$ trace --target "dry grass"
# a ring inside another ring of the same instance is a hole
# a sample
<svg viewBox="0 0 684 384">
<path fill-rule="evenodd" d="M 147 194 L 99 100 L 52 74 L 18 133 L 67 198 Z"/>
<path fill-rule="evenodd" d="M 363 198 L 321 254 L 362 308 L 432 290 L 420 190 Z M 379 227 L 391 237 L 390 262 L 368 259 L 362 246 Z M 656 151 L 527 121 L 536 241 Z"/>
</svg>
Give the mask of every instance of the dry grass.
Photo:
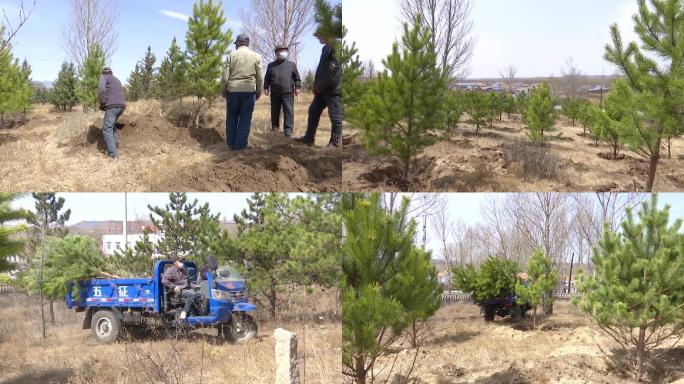
<svg viewBox="0 0 684 384">
<path fill-rule="evenodd" d="M 83 315 L 67 310 L 62 303 L 56 303 L 57 324 L 49 326 L 47 341 L 41 340 L 39 306 L 34 297 L 0 295 L 0 365 L 0 382 L 17 384 L 24 383 L 120 383 L 124 384 L 161 383 L 272 383 L 275 371 L 273 330 L 282 327 L 298 334 L 300 363 L 307 384 L 341 383 L 341 325 L 334 322 L 318 322 L 320 323 L 259 320 L 259 338 L 242 345 L 232 345 L 218 342 L 213 329 L 193 332 L 188 336 L 177 339 L 166 337 L 135 338 L 109 345 L 98 344 L 90 336 L 90 331 L 81 329 Z M 316 294 L 310 301 L 335 302 L 322 295 Z"/>
<path fill-rule="evenodd" d="M 418 356 L 413 374 L 416 383 L 444 384 L 455 383 L 632 383 L 631 379 L 618 372 L 606 362 L 597 344 L 610 345 L 609 341 L 570 302 L 560 301 L 555 304 L 554 315 L 541 322 L 536 330 L 531 330 L 531 320 L 515 323 L 508 318 L 504 319 L 499 318 L 492 324 L 485 323 L 478 307 L 469 302 L 460 302 L 443 306 L 427 324 L 426 341 Z M 667 354 L 671 359 L 662 363 L 651 375 L 653 382 L 668 383 L 678 379 L 684 379 L 684 348 L 680 347 Z M 380 361 L 375 370 L 388 372 L 394 361 L 398 357 L 392 372 L 403 374 L 408 372 L 415 351 L 407 347 L 406 343 L 400 343 L 393 354 Z"/>
<path fill-rule="evenodd" d="M 566 118 L 560 118 L 542 153 L 516 143 L 527 142 L 525 126 L 519 116 L 514 115 L 509 119 L 504 117 L 503 121 L 495 121 L 493 127 L 483 128 L 477 135 L 470 124 L 461 123 L 446 140 L 428 147 L 418 156 L 417 161 L 434 164 L 428 169 L 421 169 L 417 182 L 411 183 L 421 191 L 439 192 L 444 191 L 511 192 L 526 191 L 563 191 L 567 192 L 608 191 L 628 192 L 643 189 L 647 178 L 648 162 L 631 151 L 625 150 L 625 159 L 618 161 L 607 160 L 600 157 L 600 153 L 610 151 L 606 143 L 596 146 L 593 139 L 584 135 L 580 126 L 573 126 Z M 384 171 L 392 159 L 370 155 L 363 147 L 359 130 L 352 127 L 345 130 L 346 156 L 343 166 L 343 186 L 348 191 L 396 190 L 390 174 L 385 180 L 369 179 L 369 175 Z M 671 159 L 661 158 L 655 188 L 659 192 L 674 192 L 684 190 L 684 139 L 673 139 L 673 155 Z M 484 162 L 493 175 L 483 182 L 478 170 Z"/>
<path fill-rule="evenodd" d="M 89 142 L 88 133 L 93 125 L 101 123 L 102 113 L 87 114 L 76 108 L 71 112 L 60 112 L 47 105 L 36 105 L 29 113 L 27 123 L 8 129 L 0 129 L 0 191 L 55 191 L 70 192 L 161 191 L 159 186 L 169 184 L 169 179 L 232 157 L 224 144 L 202 145 L 189 138 L 182 142 L 160 134 L 154 139 L 139 143 L 134 153 L 124 146 L 120 148 L 121 159 L 113 163 L 94 142 Z M 258 150 L 266 151 L 285 142 L 281 133 L 270 131 L 270 101 L 263 97 L 256 106 L 250 144 Z M 144 121 L 149 115 L 160 121 L 165 106 L 155 99 L 129 103 L 123 118 Z M 202 130 L 214 131 L 214 135 L 225 139 L 225 102 L 217 99 L 209 113 Z M 295 104 L 295 135 L 304 135 L 308 106 L 312 98 L 304 94 Z M 324 116 L 321 120 L 321 126 L 316 143 L 319 147 L 327 144 L 330 133 L 330 123 Z M 239 188 L 239 179 L 235 179 L 232 191 L 253 192 Z M 299 147 L 294 146 L 290 149 L 295 155 L 301 152 Z"/>
</svg>

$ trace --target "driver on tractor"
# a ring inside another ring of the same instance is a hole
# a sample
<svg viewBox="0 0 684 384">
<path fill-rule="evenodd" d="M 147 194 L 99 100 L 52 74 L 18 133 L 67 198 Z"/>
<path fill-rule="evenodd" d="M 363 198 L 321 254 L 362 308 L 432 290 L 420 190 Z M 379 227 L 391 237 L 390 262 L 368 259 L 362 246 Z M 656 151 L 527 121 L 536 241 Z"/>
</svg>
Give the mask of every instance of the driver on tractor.
<svg viewBox="0 0 684 384">
<path fill-rule="evenodd" d="M 189 281 L 189 277 L 185 269 L 182 256 L 176 256 L 173 265 L 165 270 L 162 276 L 162 284 L 174 295 L 180 298 L 183 303 L 184 301 L 184 308 L 179 317 L 182 321 L 186 318 L 194 302 L 198 295 Z"/>
</svg>

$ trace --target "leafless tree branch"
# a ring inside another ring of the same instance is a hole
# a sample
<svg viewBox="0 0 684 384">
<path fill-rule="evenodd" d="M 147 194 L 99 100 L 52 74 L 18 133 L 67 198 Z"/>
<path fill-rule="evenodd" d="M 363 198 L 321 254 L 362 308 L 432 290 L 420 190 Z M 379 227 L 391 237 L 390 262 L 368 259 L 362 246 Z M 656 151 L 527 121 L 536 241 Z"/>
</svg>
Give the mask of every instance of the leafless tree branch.
<svg viewBox="0 0 684 384">
<path fill-rule="evenodd" d="M 3 7 L 3 12 L 4 20 L 3 25 L 5 28 L 0 27 L 0 51 L 4 51 L 9 45 L 12 40 L 17 34 L 18 32 L 26 23 L 28 21 L 34 10 L 36 5 L 36 0 L 33 1 L 31 8 L 27 11 L 23 0 L 19 4 L 19 17 L 16 26 L 13 26 L 9 18 L 5 9 Z M 6 38 L 3 33 L 8 33 Z"/>
<path fill-rule="evenodd" d="M 72 0 L 72 15 L 62 32 L 62 47 L 70 56 L 73 61 L 79 66 L 83 64 L 92 46 L 96 43 L 103 50 L 107 63 L 118 48 L 118 33 L 115 27 L 119 17 L 119 11 L 115 2 L 110 0 Z"/>
</svg>

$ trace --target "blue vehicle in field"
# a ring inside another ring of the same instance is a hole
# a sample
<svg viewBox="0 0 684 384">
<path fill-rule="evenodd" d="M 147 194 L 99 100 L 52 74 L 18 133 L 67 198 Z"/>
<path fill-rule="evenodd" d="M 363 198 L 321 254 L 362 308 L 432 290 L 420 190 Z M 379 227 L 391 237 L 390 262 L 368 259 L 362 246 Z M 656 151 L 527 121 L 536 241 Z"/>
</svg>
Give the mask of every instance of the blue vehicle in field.
<svg viewBox="0 0 684 384">
<path fill-rule="evenodd" d="M 513 319 L 515 321 L 521 320 L 530 309 L 529 305 L 525 303 L 518 303 L 514 294 L 510 292 L 507 296 L 487 299 L 477 302 L 476 303 L 484 314 L 485 321 L 490 322 L 494 321 L 496 316 L 505 317 L 510 315 Z"/>
<path fill-rule="evenodd" d="M 183 262 L 191 282 L 197 282 L 195 289 L 201 293 L 193 304 L 190 312 L 184 320 L 180 320 L 183 302 L 162 284 L 161 278 L 166 268 L 172 265 L 173 261 L 158 261 L 155 265 L 152 278 L 98 279 L 93 279 L 70 283 L 66 299 L 67 308 L 86 313 L 82 329 L 91 329 L 92 337 L 102 342 L 114 342 L 125 329 L 132 332 L 148 331 L 152 329 L 187 330 L 210 327 L 218 328 L 218 336 L 232 342 L 241 343 L 253 338 L 257 332 L 257 323 L 250 314 L 256 311 L 256 306 L 248 302 L 246 282 L 236 269 L 228 267 L 220 267 L 205 274 L 206 276 L 198 281 L 198 273 L 196 265 L 189 261 Z"/>
</svg>

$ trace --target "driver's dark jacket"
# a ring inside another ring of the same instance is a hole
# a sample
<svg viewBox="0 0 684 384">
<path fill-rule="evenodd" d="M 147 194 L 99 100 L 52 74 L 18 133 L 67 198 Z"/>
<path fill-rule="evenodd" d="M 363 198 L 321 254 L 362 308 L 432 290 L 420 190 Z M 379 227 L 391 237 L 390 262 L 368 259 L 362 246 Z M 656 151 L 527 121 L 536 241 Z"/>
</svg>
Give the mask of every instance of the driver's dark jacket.
<svg viewBox="0 0 684 384">
<path fill-rule="evenodd" d="M 176 265 L 173 265 L 167 269 L 166 269 L 162 276 L 162 284 L 169 289 L 173 289 L 178 285 L 181 289 L 189 287 L 189 278 L 185 270 L 177 267 Z"/>
</svg>

